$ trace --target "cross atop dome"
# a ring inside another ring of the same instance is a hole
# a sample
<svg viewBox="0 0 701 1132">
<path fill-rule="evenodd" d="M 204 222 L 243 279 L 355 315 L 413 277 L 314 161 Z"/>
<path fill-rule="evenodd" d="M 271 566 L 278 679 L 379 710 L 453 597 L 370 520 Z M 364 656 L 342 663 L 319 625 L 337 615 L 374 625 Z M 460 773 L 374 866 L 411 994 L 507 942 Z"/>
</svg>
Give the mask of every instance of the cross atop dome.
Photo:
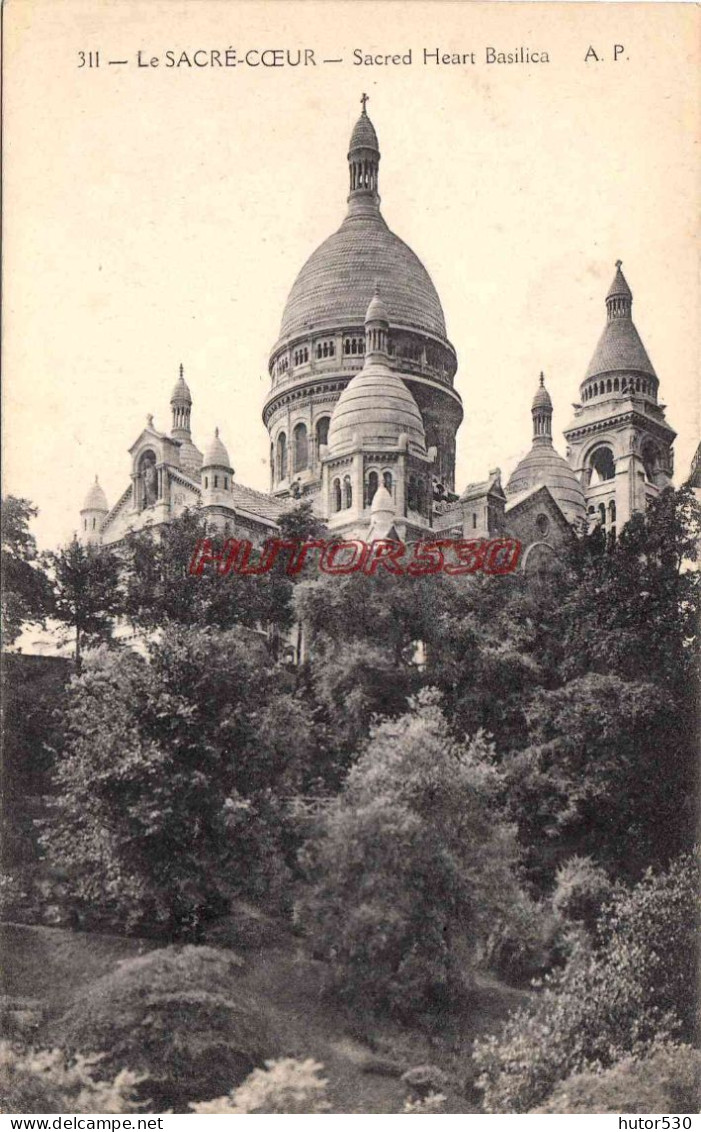
<svg viewBox="0 0 701 1132">
<path fill-rule="evenodd" d="M 362 107 L 362 114 L 367 116 L 366 105 L 369 100 L 369 96 L 365 93 L 363 93 L 360 100 Z"/>
</svg>

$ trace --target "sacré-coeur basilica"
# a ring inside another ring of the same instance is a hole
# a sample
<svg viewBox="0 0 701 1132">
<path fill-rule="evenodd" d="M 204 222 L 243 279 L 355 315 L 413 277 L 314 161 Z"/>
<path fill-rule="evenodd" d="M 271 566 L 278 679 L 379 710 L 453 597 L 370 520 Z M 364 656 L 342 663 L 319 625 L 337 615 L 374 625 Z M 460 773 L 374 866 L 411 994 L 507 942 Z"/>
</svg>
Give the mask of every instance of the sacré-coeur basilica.
<svg viewBox="0 0 701 1132">
<path fill-rule="evenodd" d="M 410 247 L 387 227 L 380 209 L 379 182 L 380 148 L 363 96 L 361 113 L 352 131 L 348 153 L 349 191 L 344 222 L 309 257 L 292 285 L 269 361 L 270 387 L 262 410 L 270 441 L 270 485 L 268 494 L 239 484 L 218 429 L 200 452 L 191 435 L 192 396 L 181 367 L 171 395 L 171 428 L 160 432 L 151 418 L 130 447 L 131 475 L 122 493 L 111 508 L 96 477 L 80 511 L 79 538 L 104 545 L 118 544 L 130 530 L 166 523 L 189 507 L 201 509 L 211 529 L 258 543 L 276 533 L 279 515 L 302 500 L 310 500 L 333 536 L 365 538 L 395 537 L 409 543 L 435 534 L 453 538 L 516 537 L 523 545 L 521 568 L 527 572 L 549 570 L 578 525 L 597 522 L 612 533 L 672 481 L 674 433 L 658 400 L 659 381 L 632 320 L 632 294 L 618 262 L 605 302 L 605 325 L 579 388 L 573 419 L 565 431 L 566 458 L 558 453 L 552 441 L 552 403 L 541 374 L 532 402 L 532 445 L 504 485 L 496 468 L 482 482 L 455 486 L 456 437 L 464 411 L 454 383 L 459 360 L 447 334 L 443 308 L 430 276 Z"/>
</svg>

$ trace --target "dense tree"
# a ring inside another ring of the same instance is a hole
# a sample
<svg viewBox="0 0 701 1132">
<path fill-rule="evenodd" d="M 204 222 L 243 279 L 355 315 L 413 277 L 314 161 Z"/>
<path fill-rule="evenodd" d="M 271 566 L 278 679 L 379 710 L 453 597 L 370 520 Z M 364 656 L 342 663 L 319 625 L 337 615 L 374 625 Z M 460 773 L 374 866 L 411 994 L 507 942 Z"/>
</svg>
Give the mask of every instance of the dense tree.
<svg viewBox="0 0 701 1132">
<path fill-rule="evenodd" d="M 632 890 L 620 892 L 611 911 L 600 920 L 598 940 L 577 947 L 564 968 L 547 979 L 545 988 L 529 1006 L 512 1014 L 500 1034 L 477 1043 L 475 1057 L 485 1090 L 485 1106 L 488 1112 L 526 1112 L 543 1102 L 557 1084 L 572 1074 L 607 1068 L 631 1054 L 641 1055 L 659 1041 L 693 1041 L 697 1020 L 694 990 L 697 970 L 698 863 L 690 854 L 675 861 L 667 872 L 647 875 Z"/>
<path fill-rule="evenodd" d="M 310 886 L 299 901 L 298 918 L 310 935 L 312 947 L 329 960 L 333 988 L 342 998 L 407 1017 L 451 1000 L 464 990 L 478 945 L 488 936 L 495 916 L 505 914 L 517 891 L 513 870 L 516 852 L 511 829 L 502 821 L 494 804 L 496 774 L 487 770 L 480 736 L 466 747 L 452 741 L 438 693 L 427 688 L 409 702 L 409 710 L 399 718 L 375 724 L 367 744 L 351 771 L 337 800 L 321 811 L 317 833 L 305 846 L 302 860 Z"/>
<path fill-rule="evenodd" d="M 132 625 L 149 631 L 170 622 L 184 626 L 213 626 L 224 629 L 240 624 L 253 628 L 275 626 L 284 632 L 292 623 L 290 603 L 292 588 L 291 582 L 279 569 L 260 576 L 246 576 L 230 572 L 224 575 L 218 572 L 215 563 L 207 563 L 200 574 L 190 573 L 189 567 L 199 540 L 209 537 L 214 553 L 221 553 L 225 541 L 223 536 L 208 531 L 203 517 L 195 511 L 187 511 L 156 531 L 149 528 L 128 535 L 122 553 L 122 564 L 125 592 L 125 612 Z"/>
<path fill-rule="evenodd" d="M 563 675 L 568 678 L 588 671 L 617 674 L 625 679 L 655 681 L 682 699 L 698 676 L 698 657 L 693 646 L 698 630 L 699 573 L 689 568 L 696 562 L 701 541 L 701 510 L 690 487 L 669 489 L 650 503 L 646 512 L 635 514 L 622 530 L 614 546 L 602 544 L 600 532 L 576 543 L 569 561 L 570 575 L 557 606 L 557 625 L 563 641 Z"/>
<path fill-rule="evenodd" d="M 646 865 L 665 862 L 693 840 L 695 821 L 694 786 L 696 761 L 688 756 L 688 742 L 674 702 L 666 690 L 652 683 L 590 673 L 553 690 L 538 690 L 526 708 L 528 745 L 507 754 L 501 761 L 510 813 L 517 823 L 533 874 L 540 880 L 551 881 L 555 865 L 573 852 L 589 853 L 619 876 L 637 876 Z"/>
<path fill-rule="evenodd" d="M 38 510 L 26 499 L 9 495 L 2 500 L 0 515 L 2 531 L 2 636 L 6 645 L 11 645 L 19 637 L 25 624 L 32 623 L 43 625 L 51 609 L 51 590 L 38 553 L 35 539 L 29 528 L 30 521 L 37 516 Z"/>
<path fill-rule="evenodd" d="M 286 822 L 286 799 L 297 790 L 307 768 L 315 763 L 315 742 L 305 714 L 293 692 L 292 680 L 283 669 L 271 666 L 264 645 L 243 629 L 222 633 L 206 629 L 183 630 L 172 626 L 149 644 L 147 661 L 125 649 L 120 655 L 97 654 L 71 688 L 67 717 L 68 741 L 56 771 L 58 795 L 45 841 L 52 862 L 65 872 L 72 906 L 82 915 L 122 929 L 169 935 L 197 935 L 204 920 L 226 911 L 233 894 L 266 895 L 271 902 L 284 903 L 288 873 L 283 858 L 296 848 Z"/>
<path fill-rule="evenodd" d="M 86 644 L 94 645 L 111 640 L 116 621 L 123 609 L 123 596 L 120 584 L 120 568 L 118 559 L 109 549 L 82 544 L 74 537 L 68 547 L 45 555 L 53 592 L 52 616 L 72 631 L 74 643 L 74 655 L 77 671 L 81 669 L 83 650 Z"/>
</svg>

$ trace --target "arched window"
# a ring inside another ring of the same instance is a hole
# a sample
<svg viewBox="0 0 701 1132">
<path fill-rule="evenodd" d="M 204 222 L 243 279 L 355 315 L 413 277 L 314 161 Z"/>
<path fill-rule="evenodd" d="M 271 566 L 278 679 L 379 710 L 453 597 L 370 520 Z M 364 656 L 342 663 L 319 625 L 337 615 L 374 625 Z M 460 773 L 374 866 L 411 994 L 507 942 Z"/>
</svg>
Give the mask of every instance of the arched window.
<svg viewBox="0 0 701 1132">
<path fill-rule="evenodd" d="M 373 470 L 369 472 L 367 479 L 366 505 L 370 506 L 378 489 L 379 483 L 378 473 Z"/>
<path fill-rule="evenodd" d="M 332 492 L 333 500 L 333 509 L 336 513 L 341 510 L 342 500 L 340 480 L 337 477 L 333 482 Z"/>
<path fill-rule="evenodd" d="M 228 490 L 228 477 L 225 476 L 224 479 L 224 489 L 227 490 Z"/>
<path fill-rule="evenodd" d="M 93 517 L 92 522 L 92 529 L 94 530 L 96 526 L 96 521 L 95 517 Z"/>
<path fill-rule="evenodd" d="M 284 480 L 287 476 L 287 439 L 284 431 L 278 435 L 277 441 L 276 464 L 277 481 Z"/>
<path fill-rule="evenodd" d="M 619 391 L 619 379 L 615 377 L 613 384 L 614 391 Z"/>
<path fill-rule="evenodd" d="M 308 439 L 306 425 L 300 421 L 295 427 L 293 431 L 293 471 L 296 473 L 307 468 L 308 464 Z"/>
<path fill-rule="evenodd" d="M 595 484 L 613 479 L 615 475 L 615 463 L 612 451 L 608 446 L 602 446 L 595 449 L 590 458 L 590 465 L 592 472 L 591 483 Z"/>
<path fill-rule="evenodd" d="M 349 476 L 345 476 L 343 483 L 343 505 L 346 509 L 351 507 L 352 503 L 352 488 L 351 481 Z"/>
<path fill-rule="evenodd" d="M 214 479 L 214 485 L 213 485 L 215 489 L 218 488 L 219 484 L 219 478 L 217 474 L 215 474 Z"/>
<path fill-rule="evenodd" d="M 611 379 L 608 379 L 607 382 L 606 388 L 607 392 L 612 392 L 612 383 Z"/>
<path fill-rule="evenodd" d="M 477 513 L 472 512 L 472 530 L 476 529 L 477 525 Z"/>
<path fill-rule="evenodd" d="M 204 479 L 204 485 L 205 489 L 208 489 L 208 476 L 205 476 Z"/>
<path fill-rule="evenodd" d="M 316 437 L 317 453 L 321 447 L 328 444 L 328 435 L 329 431 L 330 417 L 326 416 L 319 419 L 316 424 Z"/>
<path fill-rule="evenodd" d="M 605 527 L 606 521 L 606 511 L 605 504 L 601 503 L 598 508 L 601 525 Z"/>
<path fill-rule="evenodd" d="M 382 476 L 383 484 L 390 494 L 392 494 L 393 488 L 393 482 L 392 473 L 388 470 L 384 470 Z"/>
</svg>

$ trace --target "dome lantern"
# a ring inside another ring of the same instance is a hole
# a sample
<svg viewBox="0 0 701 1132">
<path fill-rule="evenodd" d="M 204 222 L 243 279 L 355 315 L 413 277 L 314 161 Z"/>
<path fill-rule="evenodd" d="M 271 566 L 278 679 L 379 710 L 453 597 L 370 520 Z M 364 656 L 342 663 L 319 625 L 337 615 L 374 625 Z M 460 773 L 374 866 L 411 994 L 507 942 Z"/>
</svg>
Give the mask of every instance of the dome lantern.
<svg viewBox="0 0 701 1132">
<path fill-rule="evenodd" d="M 375 205 L 379 205 L 378 183 L 380 154 L 377 136 L 373 125 L 367 114 L 366 106 L 369 96 L 364 93 L 361 98 L 362 112 L 353 130 L 350 141 L 348 156 L 350 186 L 349 203 L 360 198 L 365 198 Z"/>
<path fill-rule="evenodd" d="M 369 362 L 378 361 L 387 362 L 389 357 L 388 341 L 389 331 L 389 318 L 379 292 L 379 284 L 376 280 L 373 296 L 366 311 L 364 323 L 365 329 L 365 357 Z"/>
<path fill-rule="evenodd" d="M 607 317 L 609 321 L 615 318 L 632 318 L 632 293 L 621 270 L 622 262 L 619 258 L 616 262 L 616 275 L 606 297 Z"/>
<path fill-rule="evenodd" d="M 179 369 L 179 376 L 171 395 L 170 402 L 172 409 L 172 435 L 176 437 L 190 437 L 190 420 L 192 401 L 190 390 L 184 378 L 184 368 L 181 362 Z"/>
<path fill-rule="evenodd" d="M 533 422 L 533 443 L 541 445 L 552 445 L 552 414 L 553 408 L 551 398 L 544 385 L 544 375 L 541 371 L 539 382 L 539 386 L 534 397 L 531 410 Z"/>
</svg>

